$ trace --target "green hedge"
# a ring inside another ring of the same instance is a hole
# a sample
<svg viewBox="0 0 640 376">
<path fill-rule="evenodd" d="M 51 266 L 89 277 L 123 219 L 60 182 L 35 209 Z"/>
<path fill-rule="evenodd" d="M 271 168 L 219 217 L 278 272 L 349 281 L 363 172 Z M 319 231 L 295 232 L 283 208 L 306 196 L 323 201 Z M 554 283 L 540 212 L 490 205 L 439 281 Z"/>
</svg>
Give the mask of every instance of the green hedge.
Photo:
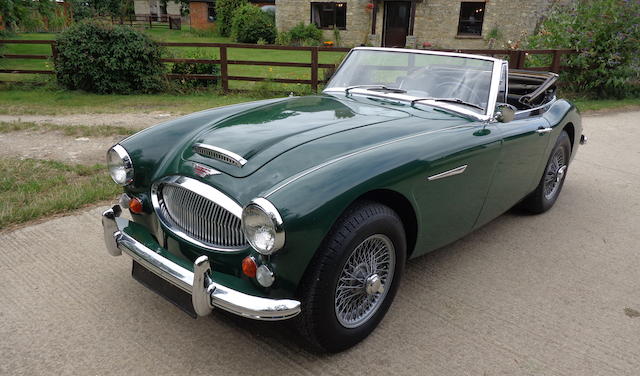
<svg viewBox="0 0 640 376">
<path fill-rule="evenodd" d="M 277 32 L 276 31 L 273 17 L 256 6 L 247 4 L 234 11 L 231 26 L 232 36 L 235 41 L 241 43 L 256 43 L 260 40 L 271 44 L 275 41 Z"/>
<path fill-rule="evenodd" d="M 164 78 L 165 68 L 160 61 L 161 55 L 161 48 L 152 40 L 144 34 L 126 26 L 114 26 L 93 22 L 83 22 L 75 25 L 60 34 L 57 40 L 58 46 L 58 54 L 55 64 L 57 81 L 63 86 L 73 90 L 78 89 L 98 93 L 117 93 L 121 94 L 154 92 L 163 89 L 166 82 Z"/>
<path fill-rule="evenodd" d="M 219 35 L 227 37 L 231 35 L 232 29 L 232 23 L 233 13 L 242 6 L 247 4 L 247 0 L 216 0 L 215 4 L 216 16 L 216 29 Z"/>
</svg>

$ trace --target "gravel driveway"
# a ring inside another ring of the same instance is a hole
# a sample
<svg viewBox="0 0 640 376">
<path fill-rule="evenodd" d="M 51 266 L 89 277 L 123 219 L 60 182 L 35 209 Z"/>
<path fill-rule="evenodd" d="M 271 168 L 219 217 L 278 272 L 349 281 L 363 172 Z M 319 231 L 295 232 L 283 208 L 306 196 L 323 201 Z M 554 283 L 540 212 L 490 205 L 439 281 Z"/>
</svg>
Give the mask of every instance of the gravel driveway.
<svg viewBox="0 0 640 376">
<path fill-rule="evenodd" d="M 111 258 L 104 249 L 98 208 L 0 234 L 0 375 L 136 375 L 140 374 L 281 375 L 581 375 L 638 375 L 640 371 L 640 169 L 640 111 L 584 117 L 589 145 L 582 147 L 569 171 L 564 190 L 553 210 L 538 217 L 509 212 L 464 239 L 409 263 L 406 275 L 392 309 L 372 336 L 353 349 L 337 355 L 319 356 L 300 349 L 287 325 L 258 323 L 241 319 L 217 311 L 212 317 L 192 319 L 130 278 L 130 258 Z"/>
</svg>

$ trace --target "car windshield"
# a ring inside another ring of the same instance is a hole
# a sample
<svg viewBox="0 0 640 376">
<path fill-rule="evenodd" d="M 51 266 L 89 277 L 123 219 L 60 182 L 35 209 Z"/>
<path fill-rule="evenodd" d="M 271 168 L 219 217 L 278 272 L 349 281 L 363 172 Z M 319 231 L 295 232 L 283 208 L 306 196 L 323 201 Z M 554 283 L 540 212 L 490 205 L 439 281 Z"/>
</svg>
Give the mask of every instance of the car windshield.
<svg viewBox="0 0 640 376">
<path fill-rule="evenodd" d="M 465 107 L 465 109 L 483 114 L 488 106 L 492 76 L 493 61 L 479 58 L 408 52 L 361 49 L 353 51 L 327 85 L 326 91 L 339 90 L 350 91 L 356 89 L 370 90 L 381 93 L 398 94 L 412 98 L 416 104 L 422 99 L 429 99 Z"/>
</svg>

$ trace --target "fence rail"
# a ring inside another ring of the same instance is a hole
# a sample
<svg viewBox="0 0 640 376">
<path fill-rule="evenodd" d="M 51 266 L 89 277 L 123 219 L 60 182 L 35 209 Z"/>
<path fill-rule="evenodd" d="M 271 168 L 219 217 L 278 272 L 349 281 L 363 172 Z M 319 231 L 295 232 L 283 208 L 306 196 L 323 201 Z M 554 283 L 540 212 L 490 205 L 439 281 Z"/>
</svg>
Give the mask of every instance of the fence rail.
<svg viewBox="0 0 640 376">
<path fill-rule="evenodd" d="M 319 53 L 324 52 L 349 52 L 350 48 L 318 47 L 304 47 L 265 45 L 218 43 L 204 43 L 190 42 L 186 43 L 170 42 L 163 42 L 158 44 L 167 47 L 184 47 L 215 48 L 219 49 L 219 59 L 161 58 L 162 63 L 177 63 L 220 64 L 220 75 L 192 74 L 166 74 L 167 78 L 178 79 L 220 80 L 223 91 L 229 91 L 229 81 L 247 81 L 252 82 L 269 81 L 279 83 L 301 84 L 310 85 L 313 91 L 317 91 L 320 84 L 325 82 L 319 78 L 319 70 L 335 68 L 334 64 L 325 64 L 319 63 Z M 454 52 L 505 57 L 509 62 L 510 69 L 525 69 L 537 71 L 549 71 L 560 73 L 565 67 L 561 65 L 562 56 L 576 53 L 576 51 L 568 49 L 509 50 L 483 49 L 449 49 L 437 51 Z M 251 49 L 297 51 L 307 51 L 310 55 L 310 63 L 293 62 L 240 60 L 228 59 L 228 49 Z M 310 68 L 310 79 L 274 78 L 230 75 L 228 69 L 229 65 Z M 55 59 L 57 55 L 57 45 L 55 40 L 0 40 L 0 44 L 37 44 L 50 45 L 52 55 L 6 54 L 0 57 L 6 59 Z M 551 65 L 542 67 L 526 67 L 527 58 L 532 55 L 551 55 Z M 11 74 L 54 74 L 54 70 L 14 69 L 0 69 L 0 73 Z"/>
</svg>

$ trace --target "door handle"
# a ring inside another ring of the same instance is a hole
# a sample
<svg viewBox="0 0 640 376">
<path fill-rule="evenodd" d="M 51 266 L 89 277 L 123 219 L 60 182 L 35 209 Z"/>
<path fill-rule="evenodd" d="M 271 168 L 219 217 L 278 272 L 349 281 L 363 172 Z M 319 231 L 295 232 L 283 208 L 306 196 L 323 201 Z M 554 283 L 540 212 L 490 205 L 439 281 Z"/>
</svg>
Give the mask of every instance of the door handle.
<svg viewBox="0 0 640 376">
<path fill-rule="evenodd" d="M 549 127 L 548 128 L 544 128 L 542 127 L 536 130 L 536 132 L 540 134 L 548 133 L 552 131 L 553 129 Z"/>
</svg>

